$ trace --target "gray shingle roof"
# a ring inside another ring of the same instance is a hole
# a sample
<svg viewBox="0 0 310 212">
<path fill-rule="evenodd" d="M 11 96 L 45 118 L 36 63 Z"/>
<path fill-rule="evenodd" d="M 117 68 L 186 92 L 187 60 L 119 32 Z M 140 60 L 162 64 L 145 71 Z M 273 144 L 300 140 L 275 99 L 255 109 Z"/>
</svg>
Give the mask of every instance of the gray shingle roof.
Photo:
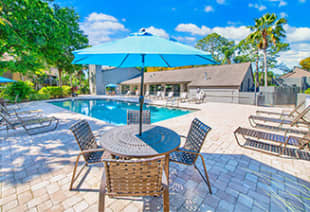
<svg viewBox="0 0 310 212">
<path fill-rule="evenodd" d="M 250 67 L 251 63 L 241 63 L 239 64 L 231 64 L 210 66 L 190 68 L 173 70 L 167 71 L 149 72 L 145 73 L 144 80 L 145 84 L 175 83 L 189 83 L 189 86 L 215 87 L 217 86 L 221 87 L 232 86 L 240 86 L 246 74 Z M 121 83 L 121 84 L 128 85 L 135 85 L 140 83 L 140 77 L 135 78 Z"/>
<path fill-rule="evenodd" d="M 279 77 L 282 79 L 291 78 L 295 78 L 310 77 L 310 72 L 300 68 L 296 67 L 293 71 L 285 74 Z"/>
</svg>

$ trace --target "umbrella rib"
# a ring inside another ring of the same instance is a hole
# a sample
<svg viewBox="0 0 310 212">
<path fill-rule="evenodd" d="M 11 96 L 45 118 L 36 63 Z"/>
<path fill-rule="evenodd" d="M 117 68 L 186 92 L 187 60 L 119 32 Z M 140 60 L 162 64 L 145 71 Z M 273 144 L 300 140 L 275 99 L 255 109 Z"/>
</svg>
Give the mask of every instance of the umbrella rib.
<svg viewBox="0 0 310 212">
<path fill-rule="evenodd" d="M 214 64 L 214 61 L 201 55 L 195 55 L 209 61 Z M 216 62 L 215 64 L 217 64 Z"/>
<path fill-rule="evenodd" d="M 121 67 L 127 58 L 128 58 L 129 54 L 127 54 L 122 61 L 118 67 Z"/>
<path fill-rule="evenodd" d="M 164 59 L 164 57 L 160 54 L 161 59 L 165 62 L 168 67 L 171 67 L 168 62 Z"/>
<path fill-rule="evenodd" d="M 85 59 L 87 59 L 87 56 L 83 57 L 73 62 L 76 63 L 77 63 Z"/>
</svg>

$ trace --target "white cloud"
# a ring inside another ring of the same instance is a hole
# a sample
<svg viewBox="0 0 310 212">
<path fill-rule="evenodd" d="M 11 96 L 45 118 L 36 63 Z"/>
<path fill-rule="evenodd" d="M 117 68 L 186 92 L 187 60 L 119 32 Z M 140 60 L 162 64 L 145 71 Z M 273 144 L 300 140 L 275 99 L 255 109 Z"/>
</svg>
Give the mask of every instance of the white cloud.
<svg viewBox="0 0 310 212">
<path fill-rule="evenodd" d="M 210 33 L 210 28 L 207 27 L 203 25 L 201 28 L 196 25 L 191 23 L 189 24 L 182 24 L 184 23 L 180 24 L 175 28 L 176 31 L 181 32 L 188 32 L 192 34 L 193 35 L 200 35 L 202 36 Z"/>
<path fill-rule="evenodd" d="M 250 33 L 250 29 L 244 26 L 236 27 L 235 26 L 219 27 L 210 28 L 203 25 L 204 26 L 199 27 L 196 25 L 191 23 L 189 24 L 179 24 L 175 29 L 176 31 L 181 32 L 187 32 L 192 34 L 193 35 L 197 35 L 204 36 L 206 35 L 214 32 L 219 34 L 229 39 L 239 41 L 243 39 Z"/>
<path fill-rule="evenodd" d="M 226 3 L 225 0 L 217 0 L 215 1 L 219 4 L 225 4 Z"/>
<path fill-rule="evenodd" d="M 205 6 L 205 7 L 204 11 L 208 13 L 210 12 L 214 12 L 214 8 L 212 6 L 209 5 Z"/>
<path fill-rule="evenodd" d="M 255 8 L 259 10 L 260 11 L 266 10 L 268 8 L 264 5 L 260 5 L 256 3 L 256 4 L 249 3 L 248 6 L 251 8 Z"/>
<path fill-rule="evenodd" d="M 122 18 L 121 20 L 122 22 L 126 22 L 127 21 L 126 18 Z"/>
<path fill-rule="evenodd" d="M 92 21 L 111 21 L 115 22 L 118 20 L 115 17 L 101 13 L 98 13 L 94 12 L 90 14 L 87 18 L 87 20 L 91 22 Z"/>
<path fill-rule="evenodd" d="M 280 15 L 281 18 L 284 18 L 288 16 L 287 13 L 283 12 L 281 12 Z"/>
<path fill-rule="evenodd" d="M 295 44 L 292 44 L 290 47 L 291 49 L 287 51 L 283 52 L 280 53 L 279 62 L 282 62 L 291 68 L 298 65 L 299 61 L 307 57 L 309 57 L 310 47 L 310 43 L 299 43 Z"/>
<path fill-rule="evenodd" d="M 169 34 L 163 29 L 153 27 L 155 26 L 151 26 L 147 28 L 145 28 L 146 32 L 148 32 L 155 35 L 165 38 L 169 38 Z"/>
<path fill-rule="evenodd" d="M 310 28 L 308 27 L 293 27 L 286 25 L 284 27 L 287 33 L 287 35 L 286 39 L 290 42 L 295 42 L 310 41 Z"/>
<path fill-rule="evenodd" d="M 277 5 L 280 7 L 288 5 L 286 4 L 288 3 L 284 0 L 267 0 L 270 2 L 280 3 Z"/>
<path fill-rule="evenodd" d="M 127 31 L 127 30 L 123 24 L 122 24 L 114 17 L 106 14 L 93 12 L 82 22 L 80 23 L 80 27 L 88 36 L 89 42 L 91 45 L 95 45 L 100 43 L 109 41 L 111 40 L 111 36 L 113 36 L 121 32 L 123 32 Z"/>
<path fill-rule="evenodd" d="M 299 0 L 299 2 L 304 3 L 307 1 L 305 0 Z"/>
</svg>

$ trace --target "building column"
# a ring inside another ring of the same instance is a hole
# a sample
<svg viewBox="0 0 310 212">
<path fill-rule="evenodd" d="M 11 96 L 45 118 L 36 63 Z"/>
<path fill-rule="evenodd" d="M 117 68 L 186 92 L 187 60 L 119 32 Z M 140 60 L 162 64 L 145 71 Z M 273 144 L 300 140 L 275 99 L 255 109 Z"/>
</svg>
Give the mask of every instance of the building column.
<svg viewBox="0 0 310 212">
<path fill-rule="evenodd" d="M 89 65 L 89 84 L 90 94 L 95 95 L 96 93 L 96 65 Z"/>
<path fill-rule="evenodd" d="M 147 91 L 150 95 L 150 84 L 146 84 L 146 93 Z"/>
<path fill-rule="evenodd" d="M 182 82 L 180 85 L 180 92 L 184 92 L 185 90 L 185 86 Z"/>
<path fill-rule="evenodd" d="M 166 96 L 166 84 L 161 84 L 162 90 L 163 93 L 164 91 L 164 96 Z"/>
</svg>

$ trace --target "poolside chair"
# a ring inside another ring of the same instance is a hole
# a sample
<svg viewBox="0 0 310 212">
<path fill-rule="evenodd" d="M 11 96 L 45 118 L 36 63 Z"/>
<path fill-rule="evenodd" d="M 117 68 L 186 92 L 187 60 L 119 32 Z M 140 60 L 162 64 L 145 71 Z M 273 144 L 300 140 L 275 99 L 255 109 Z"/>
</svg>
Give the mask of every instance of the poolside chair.
<svg viewBox="0 0 310 212">
<path fill-rule="evenodd" d="M 178 100 L 181 102 L 185 102 L 189 99 L 187 99 L 188 95 L 187 97 L 187 92 L 181 92 L 180 96 Z"/>
<path fill-rule="evenodd" d="M 59 121 L 57 118 L 53 117 L 36 116 L 30 117 L 31 116 L 25 117 L 21 117 L 17 114 L 13 117 L 0 112 L 0 117 L 2 118 L 2 122 L 4 122 L 4 125 L 7 131 L 7 135 L 10 129 L 14 129 L 15 130 L 19 127 L 23 127 L 27 134 L 30 135 L 35 135 L 41 133 L 52 131 L 56 129 L 58 125 Z M 50 128 L 53 124 L 55 122 L 54 127 Z"/>
<path fill-rule="evenodd" d="M 163 195 L 163 212 L 169 212 L 169 190 L 168 186 L 167 179 L 164 175 L 163 166 L 164 166 L 165 156 L 160 157 L 152 158 L 148 159 L 132 160 L 104 160 L 104 171 L 101 182 L 99 197 L 99 212 L 103 212 L 105 209 L 105 196 L 108 195 L 109 197 L 146 196 L 158 196 Z"/>
<path fill-rule="evenodd" d="M 102 163 L 104 158 L 105 159 L 110 158 L 110 154 L 102 148 L 99 147 L 96 142 L 96 138 L 93 133 L 87 121 L 85 120 L 81 120 L 72 125 L 70 128 L 80 149 L 80 152 L 77 157 L 73 171 L 72 178 L 69 189 L 72 190 L 73 185 L 75 181 L 79 176 L 84 168 L 89 165 L 95 164 Z M 81 156 L 82 155 L 85 162 L 77 175 L 76 172 L 79 160 Z"/>
<path fill-rule="evenodd" d="M 140 111 L 136 110 L 127 110 L 127 125 L 135 124 L 139 124 L 140 118 L 139 120 L 140 115 Z M 142 123 L 145 124 L 151 124 L 151 117 L 150 110 L 143 110 L 142 115 Z"/>
<path fill-rule="evenodd" d="M 161 95 L 161 91 L 157 91 L 155 99 L 156 98 L 157 99 L 161 99 L 162 93 Z"/>
<path fill-rule="evenodd" d="M 182 136 L 180 136 L 186 138 L 185 143 L 183 147 L 178 149 L 174 152 L 170 153 L 170 161 L 186 165 L 194 165 L 195 168 L 199 173 L 207 185 L 209 189 L 209 192 L 212 194 L 211 186 L 207 172 L 206 165 L 203 157 L 200 152 L 203 145 L 205 141 L 207 134 L 210 132 L 211 128 L 203 123 L 199 119 L 195 118 L 192 122 L 187 137 Z M 196 160 L 198 159 L 198 155 L 201 158 L 204 170 L 205 176 L 203 175 L 196 165 Z"/>
<path fill-rule="evenodd" d="M 285 133 L 282 135 L 261 131 L 240 127 L 234 131 L 234 135 L 237 142 L 239 146 L 249 149 L 265 153 L 272 155 L 280 156 L 282 155 L 301 159 L 310 160 L 310 155 L 309 150 L 310 146 L 310 133 L 307 134 L 301 137 L 297 136 L 288 135 Z M 240 136 L 243 138 L 243 142 L 241 141 Z M 301 151 L 306 149 L 309 151 Z"/>
<path fill-rule="evenodd" d="M 287 119 L 281 118 L 276 118 L 272 117 L 260 116 L 251 115 L 248 119 L 251 126 L 256 128 L 264 128 L 268 129 L 269 126 L 274 127 L 274 129 L 286 129 L 282 127 L 286 125 L 293 127 L 291 126 L 301 127 L 307 127 L 307 129 L 310 125 L 310 120 L 308 120 L 307 115 L 308 114 L 310 110 L 310 106 L 307 106 L 303 111 L 296 116 L 291 118 L 285 118 Z M 267 122 L 268 123 L 274 124 L 274 126 L 264 124 Z"/>
<path fill-rule="evenodd" d="M 14 116 L 15 117 L 17 113 L 20 116 L 24 117 L 27 116 L 32 116 L 41 115 L 42 110 L 20 110 L 10 109 L 12 110 L 8 109 L 5 105 L 1 105 L 0 103 L 0 112 L 1 112 L 7 115 L 8 116 L 12 116 L 10 117 Z"/>
<path fill-rule="evenodd" d="M 256 115 L 268 115 L 282 117 L 293 117 L 301 113 L 301 112 L 306 108 L 302 106 L 305 106 L 305 101 L 303 101 L 292 110 L 287 111 L 285 110 L 284 110 L 281 112 L 268 111 L 264 111 L 260 110 L 256 111 Z M 302 111 L 299 111 L 300 110 Z"/>
</svg>

